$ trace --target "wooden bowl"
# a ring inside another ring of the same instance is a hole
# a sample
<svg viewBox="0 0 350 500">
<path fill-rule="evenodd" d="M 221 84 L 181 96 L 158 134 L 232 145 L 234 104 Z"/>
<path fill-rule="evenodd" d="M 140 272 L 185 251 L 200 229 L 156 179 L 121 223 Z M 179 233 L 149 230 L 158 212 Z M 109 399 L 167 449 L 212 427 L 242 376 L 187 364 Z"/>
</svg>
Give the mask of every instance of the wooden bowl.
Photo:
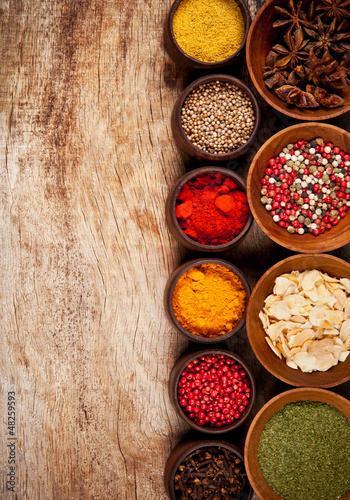
<svg viewBox="0 0 350 500">
<path fill-rule="evenodd" d="M 272 293 L 275 279 L 283 273 L 289 273 L 294 270 L 301 271 L 315 269 L 337 278 L 350 278 L 350 264 L 336 257 L 326 254 L 299 254 L 285 259 L 272 266 L 260 279 L 253 290 L 247 308 L 246 328 L 249 342 L 256 356 L 264 367 L 277 378 L 291 385 L 301 387 L 301 386 L 329 388 L 340 384 L 350 379 L 350 357 L 325 372 L 304 373 L 299 369 L 295 370 L 287 366 L 286 362 L 278 358 L 268 345 L 265 339 L 266 335 L 258 315 L 264 306 L 265 298 Z"/>
<path fill-rule="evenodd" d="M 246 56 L 249 73 L 255 87 L 265 101 L 278 111 L 293 118 L 304 121 L 310 121 L 327 120 L 341 115 L 350 110 L 350 87 L 346 88 L 343 93 L 345 101 L 344 105 L 337 108 L 329 109 L 321 107 L 314 109 L 304 109 L 289 105 L 278 98 L 276 94 L 266 86 L 263 77 L 263 69 L 267 55 L 277 41 L 277 35 L 279 31 L 271 27 L 276 18 L 274 6 L 277 5 L 288 9 L 288 0 L 268 0 L 261 8 L 255 17 L 248 34 L 246 49 Z"/>
<path fill-rule="evenodd" d="M 264 405 L 255 417 L 250 426 L 245 443 L 245 448 L 244 450 L 246 471 L 250 482 L 260 500 L 282 500 L 284 499 L 272 490 L 263 477 L 258 460 L 258 447 L 261 434 L 268 420 L 284 405 L 291 402 L 303 401 L 307 400 L 327 403 L 333 406 L 342 412 L 350 422 L 350 402 L 343 397 L 330 391 L 312 388 L 304 388 L 302 389 L 293 389 L 285 392 L 273 398 Z M 341 500 L 350 499 L 350 492 L 348 491 Z"/>
<path fill-rule="evenodd" d="M 175 496 L 174 483 L 175 474 L 179 465 L 186 457 L 188 455 L 198 449 L 209 447 L 222 447 L 234 453 L 243 461 L 243 451 L 233 443 L 221 440 L 204 438 L 200 439 L 196 438 L 187 438 L 180 442 L 172 451 L 167 460 L 164 473 L 164 478 L 165 490 L 171 500 L 177 500 L 177 497 Z M 253 491 L 248 481 L 246 485 L 239 496 L 242 500 L 251 500 L 253 496 Z"/>
<path fill-rule="evenodd" d="M 184 353 L 176 362 L 171 372 L 169 382 L 169 395 L 173 405 L 182 419 L 194 429 L 198 431 L 210 434 L 217 434 L 231 431 L 241 425 L 247 418 L 253 406 L 255 398 L 255 382 L 251 370 L 242 358 L 231 352 L 224 349 L 214 348 L 193 352 Z M 224 355 L 231 358 L 243 367 L 247 374 L 250 382 L 251 392 L 250 402 L 241 418 L 228 425 L 221 427 L 207 427 L 199 425 L 189 418 L 183 410 L 179 403 L 177 395 L 178 384 L 182 373 L 188 363 L 197 358 L 208 355 L 209 354 L 220 355 Z"/>
<path fill-rule="evenodd" d="M 171 117 L 171 124 L 173 136 L 177 147 L 183 152 L 189 156 L 201 160 L 205 160 L 209 162 L 225 162 L 241 156 L 249 150 L 254 141 L 260 126 L 261 116 L 259 105 L 253 93 L 248 86 L 236 78 L 229 75 L 219 74 L 214 74 L 201 77 L 193 82 L 187 87 L 183 91 L 178 98 L 174 106 Z M 251 101 L 253 106 L 255 117 L 255 125 L 252 134 L 246 143 L 240 147 L 228 153 L 222 154 L 209 153 L 195 146 L 187 137 L 181 125 L 181 112 L 184 102 L 191 91 L 196 87 L 204 83 L 208 83 L 213 81 L 218 81 L 229 82 L 240 88 L 247 94 Z"/>
<path fill-rule="evenodd" d="M 211 338 L 200 337 L 187 331 L 179 322 L 176 317 L 173 309 L 172 300 L 174 289 L 180 277 L 188 270 L 193 267 L 198 266 L 204 263 L 209 263 L 220 264 L 228 268 L 239 277 L 244 287 L 246 294 L 246 302 L 248 302 L 250 294 L 250 288 L 246 279 L 240 270 L 235 266 L 229 262 L 221 259 L 213 258 L 201 258 L 192 260 L 185 263 L 178 267 L 170 276 L 167 282 L 164 293 L 164 307 L 168 319 L 174 328 L 188 339 L 195 342 L 206 344 L 211 344 L 224 341 L 233 336 L 245 323 L 245 312 L 240 320 L 233 330 L 224 335 Z"/>
<path fill-rule="evenodd" d="M 261 180 L 265 173 L 265 169 L 270 158 L 279 154 L 288 143 L 293 143 L 300 139 L 311 140 L 320 136 L 327 142 L 332 142 L 346 153 L 350 153 L 350 133 L 342 129 L 329 124 L 321 123 L 301 123 L 287 128 L 279 132 L 266 141 L 256 154 L 250 167 L 247 180 L 247 191 L 248 201 L 254 218 L 259 226 L 267 236 L 280 245 L 296 252 L 309 253 L 330 251 L 341 247 L 350 241 L 350 234 L 349 213 L 339 223 L 330 230 L 316 237 L 309 233 L 302 235 L 290 234 L 273 221 L 272 217 L 261 202 Z"/>
<path fill-rule="evenodd" d="M 183 186 L 187 182 L 203 174 L 210 173 L 220 173 L 225 176 L 234 180 L 239 186 L 244 193 L 246 193 L 246 185 L 242 178 L 237 174 L 227 169 L 214 166 L 204 167 L 191 171 L 180 178 L 174 185 L 170 191 L 166 201 L 165 211 L 166 215 L 166 220 L 171 233 L 178 242 L 187 248 L 194 251 L 213 253 L 227 251 L 239 245 L 247 234 L 250 228 L 253 218 L 250 211 L 245 225 L 241 232 L 232 240 L 224 244 L 218 245 L 206 245 L 199 243 L 188 236 L 184 233 L 179 224 L 175 214 L 175 210 L 177 197 L 180 190 Z"/>
<path fill-rule="evenodd" d="M 186 70 L 204 70 L 208 72 L 236 63 L 243 55 L 250 24 L 250 17 L 248 9 L 244 1 L 242 0 L 235 0 L 242 13 L 246 28 L 244 38 L 239 48 L 229 57 L 220 61 L 212 62 L 207 62 L 201 61 L 189 55 L 181 49 L 176 40 L 173 28 L 173 21 L 174 15 L 181 1 L 182 0 L 175 0 L 170 9 L 164 27 L 164 40 L 165 46 L 171 58 L 177 65 Z"/>
</svg>

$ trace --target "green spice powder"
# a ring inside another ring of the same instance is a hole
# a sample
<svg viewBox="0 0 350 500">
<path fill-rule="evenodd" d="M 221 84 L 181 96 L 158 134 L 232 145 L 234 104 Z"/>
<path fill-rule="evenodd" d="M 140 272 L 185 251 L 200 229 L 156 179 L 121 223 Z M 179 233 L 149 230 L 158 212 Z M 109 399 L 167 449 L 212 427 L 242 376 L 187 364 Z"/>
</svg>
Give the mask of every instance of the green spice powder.
<svg viewBox="0 0 350 500">
<path fill-rule="evenodd" d="M 270 418 L 262 432 L 258 447 L 258 459 L 263 476 L 272 489 L 285 500 L 336 500 L 341 498 L 350 487 L 350 425 L 346 417 L 337 409 L 331 405 L 324 403 L 312 401 L 302 401 L 286 404 Z"/>
</svg>

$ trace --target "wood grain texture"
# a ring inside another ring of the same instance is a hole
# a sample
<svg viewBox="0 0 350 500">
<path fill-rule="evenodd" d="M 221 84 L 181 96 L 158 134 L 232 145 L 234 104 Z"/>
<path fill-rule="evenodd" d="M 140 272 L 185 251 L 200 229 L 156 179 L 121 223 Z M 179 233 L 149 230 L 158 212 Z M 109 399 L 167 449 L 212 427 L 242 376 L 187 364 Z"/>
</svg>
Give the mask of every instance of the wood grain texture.
<svg viewBox="0 0 350 500">
<path fill-rule="evenodd" d="M 167 229 L 164 214 L 165 199 L 172 184 L 190 167 L 188 159 L 179 153 L 171 137 L 170 115 L 177 96 L 187 83 L 199 75 L 182 73 L 171 61 L 163 47 L 162 27 L 171 2 L 91 0 L 0 0 L 0 209 L 1 267 L 0 315 L 1 319 L 0 356 L 0 500 L 84 500 L 166 500 L 163 479 L 164 466 L 171 449 L 189 429 L 176 415 L 167 396 L 167 383 L 174 361 L 188 344 L 168 324 L 162 305 L 163 290 L 171 270 L 194 255 L 179 247 Z M 238 250 L 224 256 L 244 271 L 251 285 L 275 262 L 288 254 L 254 226 Z M 254 415 L 266 400 L 284 387 L 257 362 L 248 344 L 244 329 L 228 344 L 251 365 L 258 384 Z M 16 493 L 6 492 L 7 457 L 7 391 L 16 391 Z M 256 142 L 245 159 L 229 164 L 246 178 L 249 162 L 259 146 L 278 129 L 292 122 L 265 106 L 264 121 Z M 228 70 L 250 85 L 245 65 Z M 241 444 L 250 422 L 246 422 L 241 430 L 228 436 Z M 336 251 L 340 257 L 349 258 L 349 247 Z M 333 122 L 348 127 L 349 115 Z M 260 3 L 249 0 L 252 16 Z M 338 389 L 349 398 L 349 384 Z"/>
</svg>

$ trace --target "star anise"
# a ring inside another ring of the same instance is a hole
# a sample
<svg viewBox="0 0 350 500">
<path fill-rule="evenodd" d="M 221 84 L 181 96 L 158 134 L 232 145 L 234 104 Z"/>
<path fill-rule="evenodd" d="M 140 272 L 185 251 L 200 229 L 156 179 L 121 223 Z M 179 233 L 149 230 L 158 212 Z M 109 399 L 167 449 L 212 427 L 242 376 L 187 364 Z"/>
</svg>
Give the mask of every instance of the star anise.
<svg viewBox="0 0 350 500">
<path fill-rule="evenodd" d="M 293 0 L 289 0 L 288 3 L 289 10 L 279 6 L 275 6 L 275 10 L 285 19 L 278 20 L 273 23 L 274 28 L 288 28 L 288 32 L 292 30 L 292 28 L 298 28 L 302 25 L 312 27 L 312 25 L 307 18 L 305 11 L 301 10 L 302 4 L 302 0 L 298 2 L 296 6 Z"/>
<path fill-rule="evenodd" d="M 335 94 L 329 94 L 325 89 L 318 87 L 313 86 L 308 84 L 306 87 L 306 91 L 312 94 L 315 98 L 318 103 L 323 106 L 329 108 L 333 108 L 338 107 L 344 104 L 345 100 L 339 96 Z"/>
<path fill-rule="evenodd" d="M 326 15 L 326 18 L 329 19 L 334 17 L 337 21 L 341 21 L 345 17 L 350 17 L 349 4 L 350 6 L 350 0 L 321 0 L 320 4 L 318 5 L 316 9 Z"/>
<path fill-rule="evenodd" d="M 271 49 L 276 52 L 280 55 L 277 59 L 278 64 L 281 66 L 289 66 L 293 69 L 298 65 L 300 60 L 306 60 L 308 57 L 308 53 L 305 49 L 309 41 L 303 39 L 303 33 L 301 28 L 297 28 L 293 36 L 289 30 L 284 36 L 284 40 L 286 47 L 279 44 L 276 45 Z"/>
<path fill-rule="evenodd" d="M 280 66 L 277 60 L 278 54 L 271 50 L 266 58 L 263 76 L 265 80 L 265 84 L 271 89 L 279 87 L 285 84 L 287 80 L 288 76 L 288 72 L 284 71 L 285 66 Z"/>
<path fill-rule="evenodd" d="M 307 77 L 309 81 L 314 83 L 316 87 L 329 88 L 337 90 L 341 90 L 350 85 L 350 81 L 347 77 L 348 69 L 344 66 L 340 66 L 337 61 L 335 61 L 329 52 L 326 52 L 322 58 L 320 59 L 315 55 L 312 48 L 311 48 L 309 57 L 306 64 L 307 68 Z"/>
<path fill-rule="evenodd" d="M 313 48 L 314 52 L 318 54 L 322 51 L 328 51 L 332 50 L 338 53 L 342 53 L 345 51 L 350 50 L 350 46 L 347 42 L 350 38 L 350 33 L 335 33 L 336 25 L 336 19 L 328 26 L 322 22 L 320 17 L 318 17 L 316 29 L 313 30 L 305 27 L 305 31 L 313 40 L 308 43 L 305 50 Z"/>
<path fill-rule="evenodd" d="M 319 104 L 311 93 L 303 91 L 299 88 L 295 86 L 285 85 L 275 90 L 276 93 L 279 98 L 291 105 L 294 105 L 301 108 L 315 108 L 319 107 Z"/>
<path fill-rule="evenodd" d="M 294 86 L 300 83 L 306 78 L 307 74 L 306 69 L 302 66 L 300 65 L 295 67 L 293 71 L 289 74 L 286 84 Z"/>
</svg>

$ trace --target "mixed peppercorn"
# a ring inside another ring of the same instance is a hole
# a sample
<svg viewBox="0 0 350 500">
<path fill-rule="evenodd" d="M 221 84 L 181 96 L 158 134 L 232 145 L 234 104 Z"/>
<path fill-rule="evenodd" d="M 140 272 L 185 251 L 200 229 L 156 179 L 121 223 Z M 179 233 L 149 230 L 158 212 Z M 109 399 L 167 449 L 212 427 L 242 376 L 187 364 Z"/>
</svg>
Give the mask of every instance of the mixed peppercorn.
<svg viewBox="0 0 350 500">
<path fill-rule="evenodd" d="M 340 219 L 345 217 L 350 205 L 350 155 L 346 153 L 330 142 L 326 142 L 319 137 L 309 142 L 303 138 L 292 144 L 288 144 L 278 155 L 271 158 L 261 181 L 261 201 L 279 226 L 286 229 L 289 233 L 303 234 L 308 232 L 317 236 L 337 225 Z"/>
<path fill-rule="evenodd" d="M 235 421 L 240 419 L 247 409 L 251 396 L 251 385 L 247 374 L 240 364 L 229 356 L 208 354 L 192 360 L 181 373 L 177 391 L 179 404 L 187 416 L 200 426 L 219 427 L 231 424 Z"/>
</svg>

